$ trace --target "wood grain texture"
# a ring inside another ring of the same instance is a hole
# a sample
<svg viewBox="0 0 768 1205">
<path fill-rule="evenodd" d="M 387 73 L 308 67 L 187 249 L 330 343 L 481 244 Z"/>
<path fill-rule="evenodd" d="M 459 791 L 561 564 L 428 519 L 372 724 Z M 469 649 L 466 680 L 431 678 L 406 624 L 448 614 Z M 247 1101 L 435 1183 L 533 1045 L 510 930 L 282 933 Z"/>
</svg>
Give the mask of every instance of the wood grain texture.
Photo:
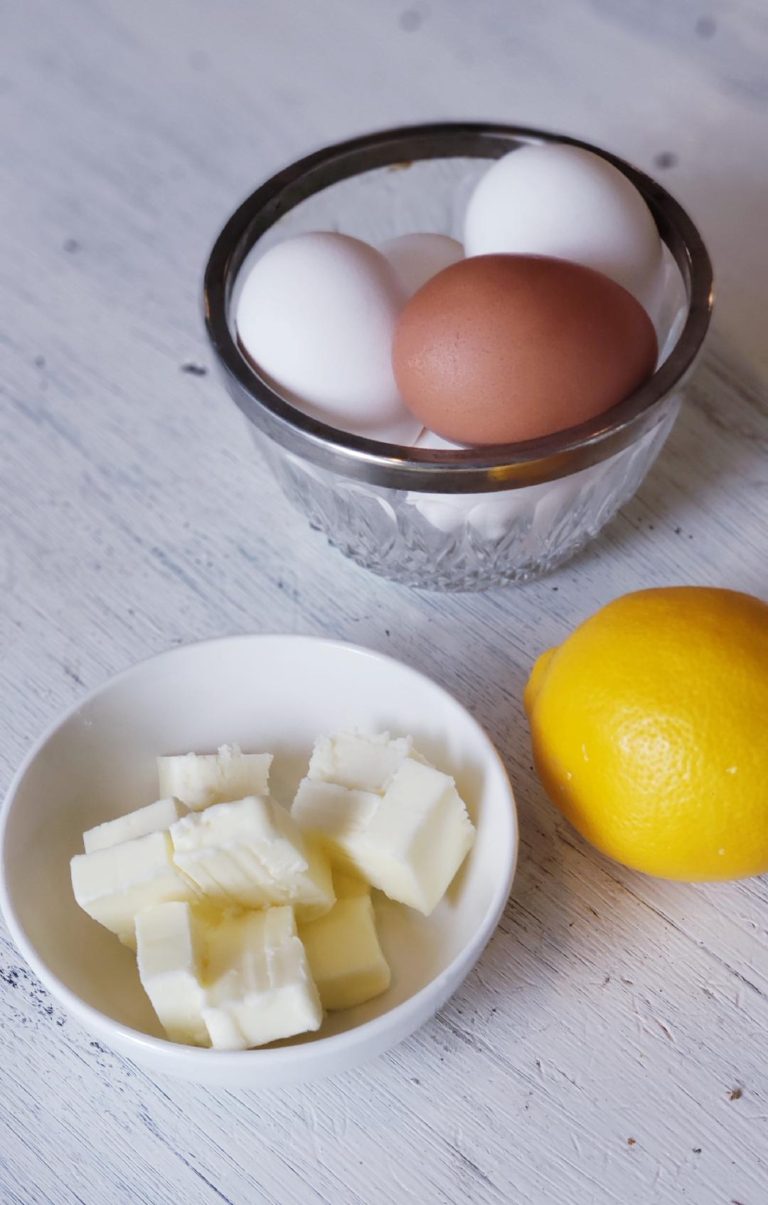
<svg viewBox="0 0 768 1205">
<path fill-rule="evenodd" d="M 533 656 L 614 595 L 640 586 L 681 581 L 731 585 L 768 595 L 764 534 L 768 508 L 765 318 L 768 266 L 765 230 L 768 21 L 759 0 L 659 5 L 648 0 L 540 3 L 335 0 L 253 4 L 245 0 L 32 0 L 3 6 L 0 51 L 0 400 L 1 774 L 5 783 L 30 743 L 57 712 L 121 667 L 172 644 L 238 630 L 323 633 L 386 650 L 435 676 L 469 705 L 497 741 L 517 788 L 522 822 L 521 866 L 509 910 L 477 969 L 437 1019 L 386 1058 L 337 1080 L 263 1096 L 156 1082 L 91 1039 L 49 999 L 0 930 L 0 1199 L 2 1203 L 356 1205 L 502 1203 L 760 1205 L 768 1199 L 768 886 L 764 880 L 714 887 L 677 886 L 643 878 L 605 862 L 555 816 L 532 775 L 519 695 Z M 718 322 L 688 404 L 650 478 L 597 544 L 557 574 L 530 586 L 472 596 L 430 596 L 375 580 L 334 553 L 286 506 L 214 377 L 198 314 L 200 273 L 212 237 L 236 201 L 270 171 L 318 144 L 371 127 L 449 116 L 491 117 L 563 129 L 607 146 L 662 177 L 698 220 L 714 254 L 719 284 Z"/>
</svg>

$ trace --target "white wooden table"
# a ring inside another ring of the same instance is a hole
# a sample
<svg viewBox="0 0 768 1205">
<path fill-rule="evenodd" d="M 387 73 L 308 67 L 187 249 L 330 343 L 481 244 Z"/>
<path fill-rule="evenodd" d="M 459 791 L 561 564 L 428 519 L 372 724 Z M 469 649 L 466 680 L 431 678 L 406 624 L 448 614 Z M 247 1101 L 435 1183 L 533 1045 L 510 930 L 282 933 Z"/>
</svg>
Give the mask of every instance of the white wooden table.
<svg viewBox="0 0 768 1205">
<path fill-rule="evenodd" d="M 2 399 L 0 772 L 6 781 L 34 736 L 65 706 L 130 662 L 175 643 L 240 630 L 325 633 L 387 650 L 438 677 L 476 712 L 499 744 L 517 788 L 522 824 L 521 867 L 506 917 L 476 971 L 436 1020 L 386 1058 L 334 1081 L 264 1096 L 155 1081 L 92 1040 L 49 999 L 0 930 L 0 1202 L 106 1205 L 484 1203 L 762 1205 L 768 1200 L 768 889 L 765 880 L 710 887 L 672 885 L 625 872 L 588 849 L 552 810 L 532 774 L 519 696 L 533 656 L 614 595 L 656 582 L 716 583 L 766 594 L 766 385 L 768 20 L 762 0 L 562 0 L 550 3 L 496 0 L 261 0 L 17 0 L 3 5 L 0 39 L 0 395 Z M 594 547 L 554 576 L 525 588 L 438 598 L 383 583 L 344 561 L 290 511 L 245 438 L 241 419 L 210 371 L 198 304 L 201 270 L 210 242 L 232 205 L 273 169 L 319 144 L 372 127 L 450 116 L 507 120 L 564 130 L 603 144 L 659 175 L 698 220 L 714 255 L 720 288 L 716 328 L 688 406 L 647 483 Z"/>
</svg>

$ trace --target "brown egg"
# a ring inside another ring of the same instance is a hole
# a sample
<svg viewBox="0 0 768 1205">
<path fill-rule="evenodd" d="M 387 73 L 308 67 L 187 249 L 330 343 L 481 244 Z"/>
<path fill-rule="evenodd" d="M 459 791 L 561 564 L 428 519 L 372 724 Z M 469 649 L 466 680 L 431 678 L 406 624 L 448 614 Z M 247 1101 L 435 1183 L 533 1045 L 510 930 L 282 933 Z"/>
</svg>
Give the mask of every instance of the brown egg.
<svg viewBox="0 0 768 1205">
<path fill-rule="evenodd" d="M 484 445 L 520 441 L 550 434 L 589 420 L 624 399 L 652 373 L 658 355 L 654 326 L 638 301 L 622 287 L 595 270 L 570 262 L 542 256 L 498 254 L 467 258 L 441 272 L 419 290 L 406 305 L 396 327 L 393 350 L 394 373 L 404 401 L 427 428 L 456 443 Z"/>
</svg>

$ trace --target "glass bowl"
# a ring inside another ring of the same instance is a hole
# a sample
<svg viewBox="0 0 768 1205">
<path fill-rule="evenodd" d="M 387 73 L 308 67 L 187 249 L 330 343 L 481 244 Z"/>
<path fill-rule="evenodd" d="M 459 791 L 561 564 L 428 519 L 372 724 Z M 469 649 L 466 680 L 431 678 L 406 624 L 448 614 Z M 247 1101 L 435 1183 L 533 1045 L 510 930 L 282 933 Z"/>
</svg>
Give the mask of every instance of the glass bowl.
<svg viewBox="0 0 768 1205">
<path fill-rule="evenodd" d="M 256 190 L 229 219 L 213 247 L 205 272 L 204 295 L 207 331 L 230 394 L 248 420 L 256 441 L 287 497 L 334 546 L 366 568 L 404 584 L 437 590 L 478 590 L 535 577 L 552 569 L 580 550 L 637 490 L 674 424 L 686 380 L 706 334 L 712 307 L 712 270 L 706 249 L 690 217 L 658 183 L 619 159 L 585 142 L 542 131 L 481 123 L 448 123 L 383 131 L 330 146 L 284 169 Z M 664 264 L 653 314 L 661 350 L 656 372 L 634 394 L 594 420 L 544 438 L 491 448 L 459 450 L 391 445 L 342 432 L 300 412 L 271 387 L 239 350 L 233 323 L 239 287 L 251 262 L 277 241 L 308 230 L 337 230 L 375 243 L 413 231 L 436 231 L 460 238 L 468 195 L 491 161 L 522 145 L 558 142 L 583 147 L 610 161 L 634 183 L 649 205 L 664 245 Z"/>
</svg>

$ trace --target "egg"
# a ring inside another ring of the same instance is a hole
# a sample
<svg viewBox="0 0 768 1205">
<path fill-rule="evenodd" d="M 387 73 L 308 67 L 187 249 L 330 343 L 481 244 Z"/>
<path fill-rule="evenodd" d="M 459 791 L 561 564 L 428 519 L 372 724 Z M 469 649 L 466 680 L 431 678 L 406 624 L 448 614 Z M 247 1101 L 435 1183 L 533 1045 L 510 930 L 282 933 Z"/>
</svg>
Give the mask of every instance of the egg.
<svg viewBox="0 0 768 1205">
<path fill-rule="evenodd" d="M 424 429 L 416 440 L 414 446 L 421 449 L 443 451 L 455 451 L 468 450 L 469 445 L 457 443 L 446 439 L 439 435 L 435 432 L 428 429 Z"/>
<path fill-rule="evenodd" d="M 479 181 L 469 201 L 465 217 L 464 239 L 466 256 L 500 253 L 537 254 L 566 259 L 600 271 L 625 288 L 647 307 L 657 288 L 662 246 L 655 223 L 647 204 L 629 179 L 608 161 L 589 151 L 566 144 L 527 145 L 500 158 Z"/>
<path fill-rule="evenodd" d="M 357 239 L 337 233 L 301 233 L 270 248 L 252 267 L 243 284 L 236 310 L 236 326 L 239 345 L 249 360 L 295 407 L 331 426 L 377 440 L 410 444 L 422 426 L 401 401 L 393 375 L 391 352 L 394 328 L 404 300 L 388 263 L 376 249 Z"/>
<path fill-rule="evenodd" d="M 624 399 L 650 375 L 656 362 L 657 342 L 653 326 L 643 307 L 625 289 L 603 275 L 576 263 L 541 256 L 491 255 L 465 259 L 435 276 L 406 304 L 396 327 L 393 349 L 394 372 L 403 399 L 426 428 L 455 443 L 489 445 L 538 438 L 588 421 Z"/>
<path fill-rule="evenodd" d="M 512 490 L 484 493 L 461 493 L 443 494 L 432 492 L 409 491 L 405 496 L 405 502 L 416 509 L 430 525 L 447 534 L 455 532 L 466 526 L 473 528 L 483 540 L 492 541 L 503 537 L 516 521 L 524 519 L 529 509 L 532 515 L 533 499 L 541 493 L 542 487 L 535 485 Z M 424 430 L 415 443 L 416 448 L 445 451 L 464 450 L 466 446 L 446 440 L 432 431 Z"/>
<path fill-rule="evenodd" d="M 648 308 L 649 315 L 653 322 L 659 345 L 659 363 L 663 363 L 676 345 L 688 316 L 688 300 L 685 284 L 679 268 L 668 248 L 663 245 L 661 269 L 659 276 L 657 292 Z"/>
<path fill-rule="evenodd" d="M 399 236 L 382 244 L 380 250 L 391 266 L 404 299 L 408 299 L 432 277 L 440 271 L 463 258 L 465 252 L 460 242 L 446 235 L 435 233 L 419 232 Z"/>
<path fill-rule="evenodd" d="M 609 473 L 617 461 L 615 457 L 562 478 L 547 482 L 484 493 L 441 494 L 411 491 L 405 495 L 405 502 L 416 509 L 430 525 L 447 534 L 455 533 L 466 527 L 471 528 L 478 539 L 492 544 L 508 538 L 514 532 L 517 539 L 530 545 L 545 541 L 577 501 L 581 493 L 586 487 L 595 485 L 603 475 Z M 414 445 L 418 448 L 441 450 L 458 450 L 463 447 L 425 430 Z"/>
</svg>

